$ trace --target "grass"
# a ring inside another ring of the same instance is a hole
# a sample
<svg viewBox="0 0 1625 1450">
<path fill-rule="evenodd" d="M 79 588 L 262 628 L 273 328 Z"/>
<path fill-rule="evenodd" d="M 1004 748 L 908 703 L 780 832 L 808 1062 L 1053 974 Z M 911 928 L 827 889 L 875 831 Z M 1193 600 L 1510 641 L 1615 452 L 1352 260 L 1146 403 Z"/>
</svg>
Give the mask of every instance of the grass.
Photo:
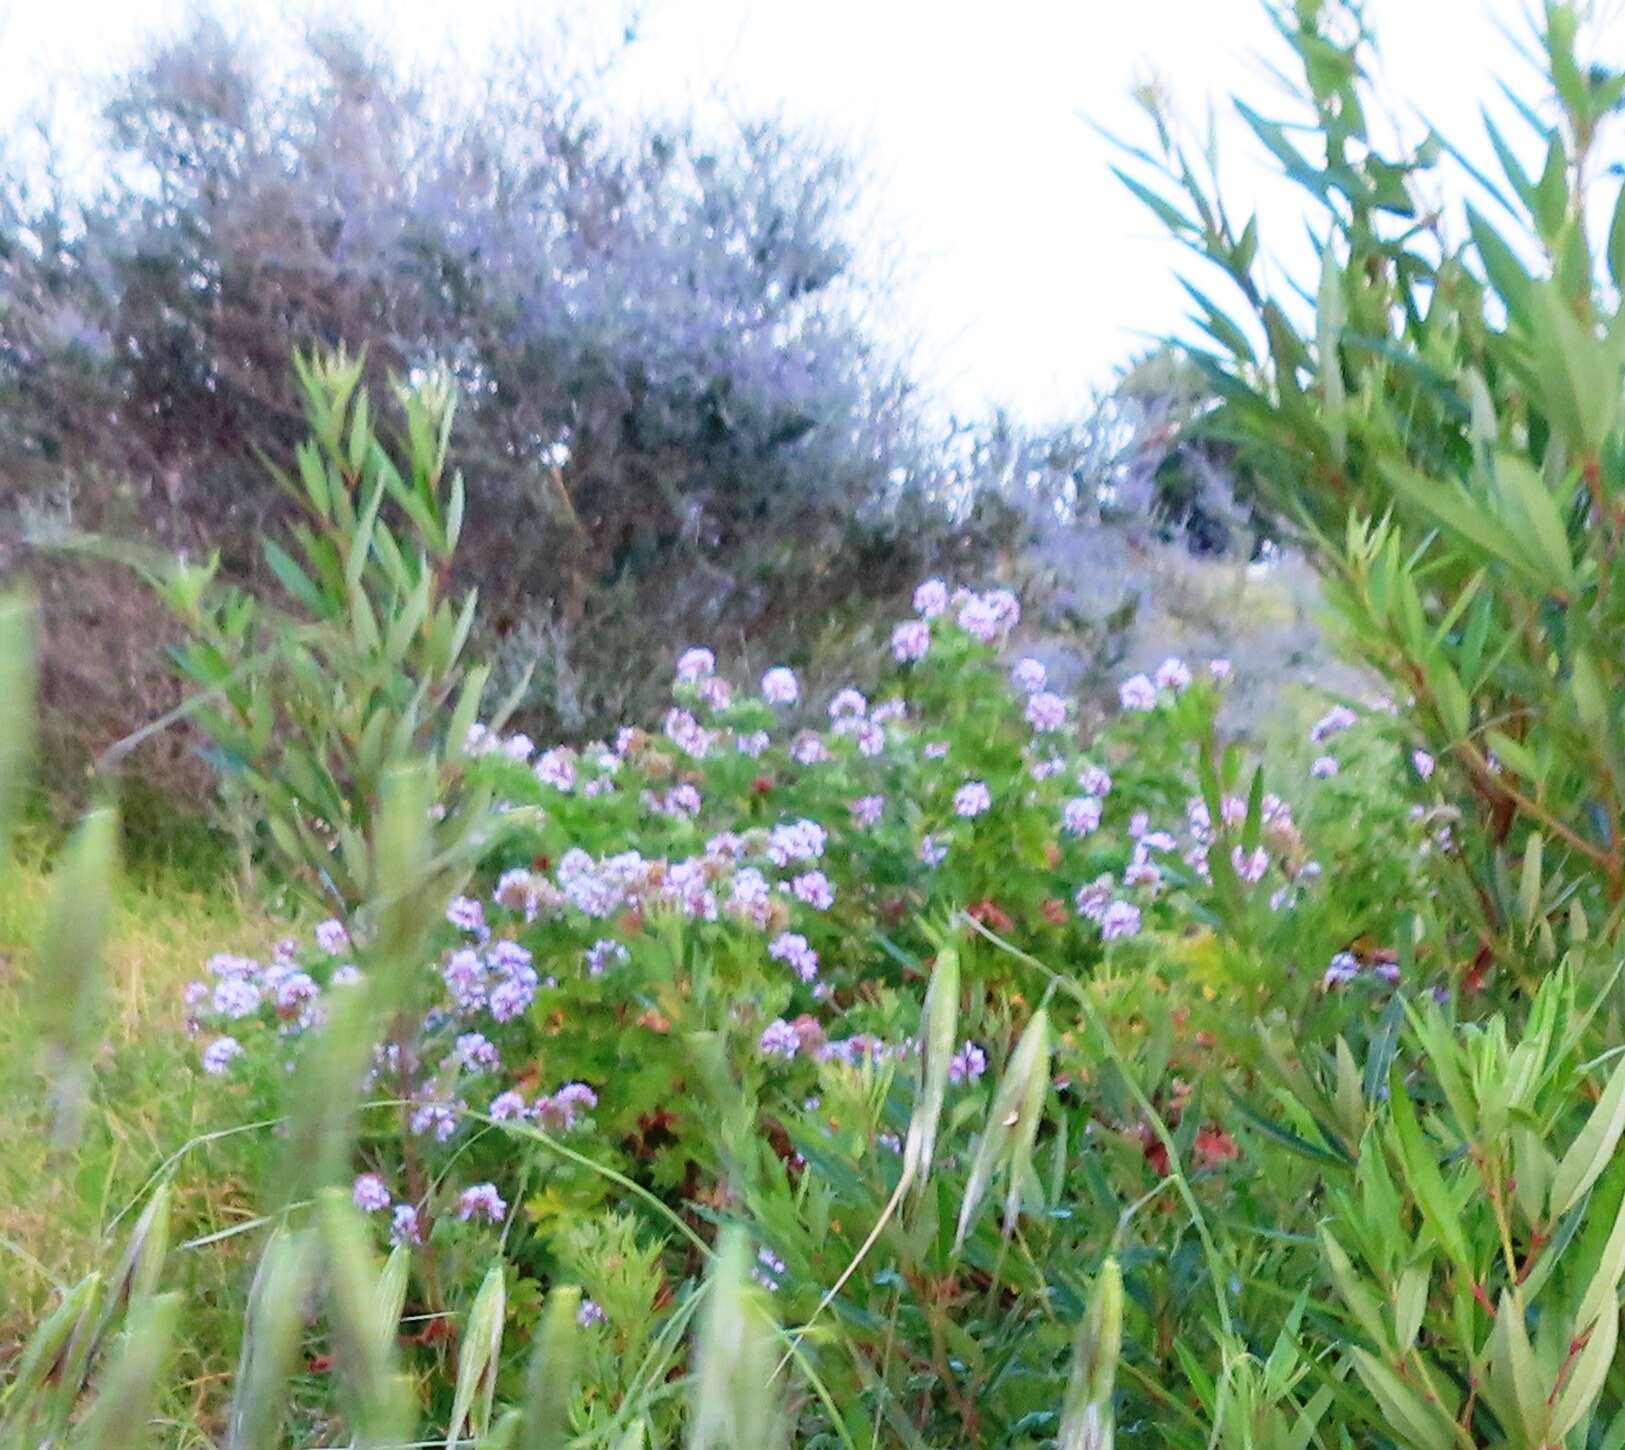
<svg viewBox="0 0 1625 1450">
<path fill-rule="evenodd" d="M 195 1071 L 196 1044 L 183 1029 L 181 991 L 216 950 L 263 954 L 290 925 L 227 889 L 201 887 L 207 862 L 183 856 L 139 859 L 118 887 L 105 966 L 107 989 L 95 1102 L 81 1139 L 67 1148 L 52 1145 L 28 1025 L 27 998 L 51 986 L 36 979 L 33 950 L 51 898 L 47 832 L 27 835 L 15 863 L 0 869 L 0 1057 L 9 1072 L 8 1112 L 0 1116 L 0 1365 L 12 1357 L 45 1306 L 93 1267 L 115 1259 L 143 1192 L 176 1153 L 170 1280 L 188 1296 L 188 1339 L 180 1348 L 175 1402 L 164 1408 L 176 1423 L 206 1431 L 236 1348 L 229 1306 L 240 1297 L 249 1235 L 188 1250 L 186 1242 L 231 1228 L 252 1214 L 253 1188 L 268 1159 L 266 1129 L 198 1141 L 251 1118 L 244 1102 Z"/>
</svg>

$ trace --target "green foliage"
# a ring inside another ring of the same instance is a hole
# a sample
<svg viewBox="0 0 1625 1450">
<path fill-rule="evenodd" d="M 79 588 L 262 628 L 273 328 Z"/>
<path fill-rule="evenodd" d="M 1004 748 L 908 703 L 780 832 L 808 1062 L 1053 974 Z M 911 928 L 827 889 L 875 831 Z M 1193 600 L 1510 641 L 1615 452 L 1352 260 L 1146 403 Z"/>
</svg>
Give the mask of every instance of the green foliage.
<svg viewBox="0 0 1625 1450">
<path fill-rule="evenodd" d="M 1243 119 L 1308 201 L 1321 273 L 1274 287 L 1261 255 L 1258 220 L 1233 217 L 1212 178 L 1213 155 L 1184 140 L 1160 99 L 1146 96 L 1158 150 L 1134 152 L 1135 192 L 1241 299 L 1230 312 L 1193 289 L 1207 341 L 1194 353 L 1222 402 L 1202 426 L 1235 445 L 1258 496 L 1297 533 L 1321 566 L 1347 648 L 1386 676 L 1403 702 L 1415 744 L 1437 759 L 1463 826 L 1452 894 L 1453 945 L 1476 980 L 1492 965 L 1533 979 L 1588 933 L 1616 939 L 1625 884 L 1621 838 L 1625 769 L 1617 744 L 1625 682 L 1616 645 L 1625 617 L 1614 561 L 1625 526 L 1625 423 L 1620 409 L 1625 320 L 1619 294 L 1625 194 L 1599 160 L 1619 119 L 1625 77 L 1583 53 L 1599 37 L 1570 4 L 1546 4 L 1538 35 L 1544 94 L 1516 108 L 1530 147 L 1524 155 L 1491 124 L 1489 136 L 1504 177 L 1483 176 L 1442 136 L 1390 155 L 1368 123 L 1370 39 L 1358 4 L 1317 0 L 1270 9 L 1301 70 L 1290 121 L 1270 121 L 1238 102 Z M 1468 205 L 1464 223 L 1428 200 L 1455 163 L 1511 226 Z"/>
<path fill-rule="evenodd" d="M 476 596 L 448 597 L 445 584 L 466 508 L 463 481 L 445 468 L 456 399 L 444 379 L 395 388 L 405 434 L 398 459 L 374 430 L 360 362 L 341 355 L 295 359 L 310 433 L 291 472 L 272 468 L 278 482 L 300 508 L 292 531 L 297 557 L 269 538 L 262 547 L 283 595 L 274 603 L 234 587 L 213 588 L 214 566 L 174 565 L 153 583 L 189 633 L 174 657 L 184 680 L 203 691 L 193 707 L 227 780 L 242 785 L 238 812 L 262 821 L 276 853 L 348 915 L 370 894 L 367 848 L 390 772 L 410 760 L 429 764 L 443 818 L 425 837 L 446 851 L 478 821 L 484 803 L 452 792 L 461 742 L 478 709 L 488 670 L 464 666 L 464 651 L 475 620 Z"/>
</svg>

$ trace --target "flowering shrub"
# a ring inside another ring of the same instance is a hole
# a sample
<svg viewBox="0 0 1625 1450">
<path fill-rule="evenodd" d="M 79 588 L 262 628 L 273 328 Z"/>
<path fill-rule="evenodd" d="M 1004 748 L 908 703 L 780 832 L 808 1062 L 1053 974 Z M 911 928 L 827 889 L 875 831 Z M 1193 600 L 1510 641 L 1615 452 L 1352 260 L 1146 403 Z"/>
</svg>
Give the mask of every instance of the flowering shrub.
<svg viewBox="0 0 1625 1450">
<path fill-rule="evenodd" d="M 709 649 L 689 648 L 676 661 L 672 706 L 656 727 L 575 749 L 473 727 L 465 747 L 470 780 L 499 801 L 509 827 L 473 887 L 446 903 L 434 958 L 421 964 L 409 1026 L 375 1047 L 353 1199 L 387 1242 L 433 1245 L 444 1262 L 474 1264 L 498 1245 L 533 1293 L 514 1296 L 520 1316 L 561 1273 L 584 1285 L 583 1324 L 623 1350 L 645 1338 L 685 1268 L 669 1227 L 628 1184 L 686 1218 L 748 1205 L 764 1237 L 752 1272 L 758 1283 L 811 1314 L 896 1185 L 925 1035 L 921 991 L 952 920 L 964 980 L 944 1080 L 953 1147 L 937 1165 L 943 1192 L 960 1201 L 972 1166 L 965 1135 L 988 1109 L 992 1073 L 1009 1074 L 1031 995 L 1054 996 L 1032 964 L 1047 963 L 1149 1052 L 1147 1087 L 1220 1197 L 1238 1142 L 1200 1103 L 1215 1040 L 1243 1043 L 1255 1012 L 1364 1043 L 1400 974 L 1393 936 L 1423 860 L 1403 801 L 1361 812 L 1356 797 L 1396 763 L 1382 713 L 1335 708 L 1304 746 L 1338 768 L 1291 764 L 1298 805 L 1242 778 L 1239 753 L 1214 746 L 1214 717 L 1228 673 L 1225 661 L 1166 664 L 1124 683 L 1118 722 L 1086 743 L 1038 660 L 1005 658 L 1020 612 L 1016 598 L 926 583 L 892 639 L 896 670 L 878 699 L 841 689 L 809 729 L 796 675 L 773 667 L 753 692 L 731 686 Z M 217 956 L 187 995 L 204 1071 L 219 1074 L 268 1113 L 330 999 L 360 978 L 360 925 L 331 919 L 263 964 Z M 1068 1104 L 1046 1202 L 1073 1191 L 1075 1172 L 1108 1173 L 1120 1204 L 1152 1189 L 1169 1167 L 1168 1148 L 1122 1085 L 1099 1077 L 1082 1022 L 1059 1037 L 1052 1070 Z M 641 1247 L 637 1282 L 611 1281 L 589 1241 L 604 1221 Z M 1068 1232 L 1048 1227 L 1049 1251 L 1085 1254 L 1098 1220 L 1083 1214 Z M 999 1258 L 997 1225 L 971 1223 L 970 1252 Z M 1343 850 L 1338 893 L 1329 891 L 1321 841 Z M 1098 1145 L 1074 1165 L 1068 1145 Z"/>
</svg>

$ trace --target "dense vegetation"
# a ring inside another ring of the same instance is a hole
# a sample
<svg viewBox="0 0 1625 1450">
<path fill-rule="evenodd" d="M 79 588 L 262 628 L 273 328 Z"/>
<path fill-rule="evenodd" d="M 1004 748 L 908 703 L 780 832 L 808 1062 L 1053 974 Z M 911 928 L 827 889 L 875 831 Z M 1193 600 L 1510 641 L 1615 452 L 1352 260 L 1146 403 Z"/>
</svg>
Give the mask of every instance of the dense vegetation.
<svg viewBox="0 0 1625 1450">
<path fill-rule="evenodd" d="M 137 553 L 140 576 L 180 631 L 174 664 L 234 820 L 244 876 L 276 884 L 280 926 L 245 913 L 232 939 L 194 902 L 169 1006 L 132 1006 L 129 967 L 103 968 L 110 921 L 143 922 L 151 882 L 116 883 L 112 810 L 89 816 L 44 885 L 24 841 L 6 934 L 31 942 L 7 1012 L 18 1079 L 0 1443 L 200 1445 L 985 1446 L 1616 1450 L 1625 1443 L 1625 1367 L 1617 1353 L 1625 1245 L 1620 678 L 1615 562 L 1625 490 L 1625 190 L 1596 201 L 1625 76 L 1590 62 L 1575 14 L 1552 4 L 1540 32 L 1550 93 L 1524 108 L 1544 160 L 1527 168 L 1497 132 L 1506 182 L 1475 181 L 1527 235 L 1418 205 L 1451 152 L 1437 137 L 1397 158 L 1373 145 L 1358 11 L 1301 0 L 1270 12 L 1303 69 L 1301 117 L 1244 116 L 1321 208 L 1319 284 L 1276 296 L 1261 278 L 1259 224 L 1234 220 L 1162 109 L 1127 181 L 1242 299 L 1228 312 L 1194 283 L 1212 396 L 1191 444 L 1234 459 L 1245 499 L 1321 569 L 1344 646 L 1380 683 L 1248 748 L 1219 730 L 1230 662 L 1176 657 L 1119 679 L 1109 719 L 1085 713 L 1026 651 L 1023 599 L 991 574 L 922 576 L 848 686 L 685 640 L 654 711 L 592 738 L 542 744 L 513 725 L 530 685 L 499 691 L 460 570 L 482 486 L 455 443 L 470 378 L 424 366 L 387 387 L 341 349 L 298 352 L 299 436 L 269 458 L 288 510 L 253 572 Z M 28 607 L 0 613 L 0 830 L 12 822 L 33 751 Z"/>
</svg>

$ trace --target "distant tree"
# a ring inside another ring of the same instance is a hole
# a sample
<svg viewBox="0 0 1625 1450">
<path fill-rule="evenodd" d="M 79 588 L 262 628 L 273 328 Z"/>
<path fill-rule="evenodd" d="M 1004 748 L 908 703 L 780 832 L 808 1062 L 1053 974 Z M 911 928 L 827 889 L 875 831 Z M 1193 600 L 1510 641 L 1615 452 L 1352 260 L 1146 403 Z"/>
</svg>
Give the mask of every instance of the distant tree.
<svg viewBox="0 0 1625 1450">
<path fill-rule="evenodd" d="M 469 478 L 465 560 L 499 638 L 542 622 L 579 654 L 606 609 L 639 623 L 626 637 L 647 655 L 676 627 L 747 628 L 788 598 L 798 607 L 911 578 L 941 518 L 943 491 L 911 382 L 873 343 L 847 238 L 855 183 L 847 160 L 774 123 L 742 124 L 720 139 L 680 122 L 607 125 L 595 112 L 590 77 L 530 48 L 508 50 L 479 85 L 417 85 L 362 37 L 316 32 L 292 67 L 274 67 L 217 22 L 203 21 L 119 79 L 104 113 L 99 188 L 85 199 L 10 165 L 0 205 L 0 474 L 15 506 L 71 483 L 79 522 L 137 530 L 175 549 L 221 548 L 229 573 L 253 577 L 261 536 L 285 504 L 259 460 L 288 454 L 300 426 L 287 360 L 295 346 L 365 345 L 374 382 L 444 361 L 463 387 L 454 462 Z"/>
</svg>

